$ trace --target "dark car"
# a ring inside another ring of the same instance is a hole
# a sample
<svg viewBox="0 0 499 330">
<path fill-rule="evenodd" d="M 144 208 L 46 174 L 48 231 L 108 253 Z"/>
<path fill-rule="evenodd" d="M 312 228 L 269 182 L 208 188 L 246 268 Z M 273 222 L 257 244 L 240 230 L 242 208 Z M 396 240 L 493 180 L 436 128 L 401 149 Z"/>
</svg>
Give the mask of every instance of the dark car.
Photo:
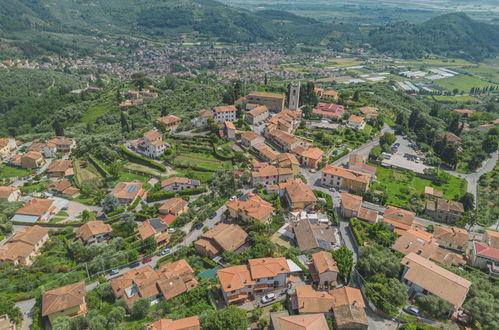
<svg viewBox="0 0 499 330">
<path fill-rule="evenodd" d="M 138 260 L 136 261 L 135 261 L 130 264 L 130 268 L 134 268 L 139 266 L 140 265 L 140 261 Z"/>
<path fill-rule="evenodd" d="M 148 256 L 144 256 L 142 260 L 143 265 L 144 264 L 149 262 L 152 261 L 152 257 Z"/>
<path fill-rule="evenodd" d="M 218 213 L 214 212 L 210 214 L 209 217 L 211 219 L 215 218 L 217 214 Z"/>
<path fill-rule="evenodd" d="M 197 229 L 201 229 L 203 227 L 203 223 L 195 223 L 193 227 L 197 230 Z"/>
<path fill-rule="evenodd" d="M 111 274 L 109 275 L 115 275 L 119 274 L 119 269 L 117 268 L 113 268 L 115 269 L 111 269 L 109 273 Z"/>
<path fill-rule="evenodd" d="M 416 307 L 407 305 L 409 306 L 406 306 L 402 309 L 407 313 L 413 315 L 418 316 L 420 315 L 420 311 Z"/>
</svg>

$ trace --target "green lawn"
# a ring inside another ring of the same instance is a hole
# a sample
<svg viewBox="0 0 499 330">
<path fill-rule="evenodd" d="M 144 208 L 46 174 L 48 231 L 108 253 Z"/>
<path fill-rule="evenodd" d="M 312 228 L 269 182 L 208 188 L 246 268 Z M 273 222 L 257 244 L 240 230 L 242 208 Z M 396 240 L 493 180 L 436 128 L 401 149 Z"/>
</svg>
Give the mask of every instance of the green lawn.
<svg viewBox="0 0 499 330">
<path fill-rule="evenodd" d="M 81 121 L 85 124 L 89 122 L 94 122 L 98 117 L 103 115 L 111 111 L 116 108 L 118 108 L 114 105 L 110 104 L 92 104 L 88 109 L 84 115 Z"/>
<path fill-rule="evenodd" d="M 477 87 L 481 88 L 487 86 L 491 86 L 495 84 L 473 77 L 465 75 L 459 75 L 454 77 L 443 79 L 437 80 L 436 82 L 440 87 L 444 88 L 449 91 L 457 89 L 466 93 L 469 92 L 472 87 Z"/>
<path fill-rule="evenodd" d="M 202 168 L 207 170 L 214 171 L 226 168 L 230 165 L 222 161 L 217 160 L 211 155 L 196 153 L 189 153 L 187 154 L 183 154 L 176 157 L 175 158 L 174 164 L 177 165 L 190 166 L 194 168 Z"/>
<path fill-rule="evenodd" d="M 376 177 L 375 181 L 371 186 L 371 190 L 381 190 L 385 192 L 387 196 L 387 204 L 406 208 L 410 208 L 414 202 L 413 198 L 419 199 L 421 194 L 423 195 L 425 186 L 431 186 L 438 190 L 443 191 L 443 198 L 451 200 L 456 200 L 467 191 L 467 182 L 463 179 L 447 174 L 448 178 L 448 182 L 441 186 L 436 186 L 429 180 L 418 177 L 409 172 L 385 168 L 377 165 L 369 164 L 377 168 Z"/>
<path fill-rule="evenodd" d="M 474 101 L 477 99 L 475 97 L 471 96 L 444 96 L 436 95 L 431 97 L 435 98 L 438 101 L 461 102 Z"/>
<path fill-rule="evenodd" d="M 4 177 L 8 178 L 15 177 L 23 177 L 28 175 L 33 172 L 29 169 L 25 169 L 18 167 L 14 167 L 6 165 L 0 165 L 0 177 Z"/>
<path fill-rule="evenodd" d="M 146 182 L 150 180 L 150 178 L 148 177 L 132 173 L 126 172 L 121 172 L 117 182 L 126 182 L 137 181 Z"/>
</svg>

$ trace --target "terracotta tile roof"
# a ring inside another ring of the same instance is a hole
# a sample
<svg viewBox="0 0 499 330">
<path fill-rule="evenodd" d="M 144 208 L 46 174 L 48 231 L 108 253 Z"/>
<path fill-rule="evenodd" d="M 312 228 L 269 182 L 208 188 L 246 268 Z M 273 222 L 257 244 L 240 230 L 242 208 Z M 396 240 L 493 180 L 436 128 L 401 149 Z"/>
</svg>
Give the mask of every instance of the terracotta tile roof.
<svg viewBox="0 0 499 330">
<path fill-rule="evenodd" d="M 334 299 L 330 294 L 326 292 L 322 292 L 314 290 L 311 285 L 298 285 L 295 287 L 298 306 L 298 310 L 300 314 L 305 313 L 327 313 L 331 312 L 332 307 Z"/>
<path fill-rule="evenodd" d="M 232 122 L 230 121 L 225 121 L 224 124 L 226 128 L 232 130 L 236 130 L 236 128 Z"/>
<path fill-rule="evenodd" d="M 181 118 L 174 115 L 169 115 L 155 119 L 158 121 L 164 124 L 169 125 L 174 123 L 179 122 L 182 120 Z"/>
<path fill-rule="evenodd" d="M 476 241 L 474 241 L 473 244 L 475 253 L 480 256 L 486 257 L 491 259 L 495 259 L 496 262 L 499 262 L 499 249 L 498 249 Z"/>
<path fill-rule="evenodd" d="M 15 234 L 13 238 L 9 240 L 6 244 L 0 247 L 0 260 L 11 261 L 16 260 L 20 258 L 25 258 L 35 251 L 35 245 L 39 243 L 42 239 L 48 235 L 48 229 L 37 225 L 29 227 L 25 227 Z"/>
<path fill-rule="evenodd" d="M 23 215 L 41 216 L 50 211 L 52 207 L 52 205 L 54 201 L 49 199 L 39 199 L 35 198 L 28 202 L 22 207 L 16 211 L 16 214 Z"/>
<path fill-rule="evenodd" d="M 361 207 L 358 212 L 357 217 L 358 219 L 372 223 L 373 223 L 377 222 L 378 216 L 378 212 L 375 210 L 369 209 L 362 207 Z"/>
<path fill-rule="evenodd" d="M 149 330 L 201 330 L 201 326 L 200 321 L 198 315 L 190 317 L 176 320 L 168 319 L 161 319 L 151 324 L 146 328 Z"/>
<path fill-rule="evenodd" d="M 468 245 L 469 236 L 468 232 L 464 229 L 456 227 L 450 227 L 450 228 L 439 226 L 434 226 L 434 236 L 438 241 L 442 241 L 449 244 L 465 247 Z"/>
<path fill-rule="evenodd" d="M 499 248 L 499 232 L 494 231 L 490 230 L 485 230 L 485 233 L 487 237 L 487 241 L 486 243 L 492 247 L 497 248 Z"/>
<path fill-rule="evenodd" d="M 263 143 L 259 144 L 257 144 L 253 146 L 255 150 L 257 150 L 262 156 L 271 161 L 272 161 L 276 160 L 279 154 L 280 153 L 276 151 L 271 148 L 267 145 Z"/>
<path fill-rule="evenodd" d="M 62 192 L 68 188 L 71 187 L 71 182 L 67 179 L 63 179 L 58 181 L 53 182 L 46 186 L 48 188 L 53 188 L 58 191 L 61 192 Z"/>
<path fill-rule="evenodd" d="M 115 187 L 110 193 L 111 194 L 115 196 L 116 198 L 121 199 L 133 200 L 138 197 L 143 195 L 144 194 L 144 190 L 142 189 L 143 183 L 141 182 L 135 181 L 133 182 L 122 182 L 118 183 Z"/>
<path fill-rule="evenodd" d="M 359 116 L 353 115 L 351 115 L 348 120 L 348 122 L 353 123 L 359 123 L 359 124 L 363 122 L 364 120 L 364 118 Z"/>
<path fill-rule="evenodd" d="M 471 284 L 471 282 L 439 266 L 427 259 L 414 253 L 410 253 L 402 259 L 401 264 L 409 268 L 406 272 L 403 277 L 407 280 L 413 283 L 435 295 L 449 302 L 458 308 L 461 306 L 465 299 Z"/>
<path fill-rule="evenodd" d="M 45 316 L 71 308 L 76 306 L 80 306 L 85 304 L 85 297 L 86 293 L 85 282 L 81 281 L 76 283 L 61 287 L 51 290 L 47 291 L 42 294 L 42 316 Z"/>
<path fill-rule="evenodd" d="M 267 177 L 274 176 L 278 176 L 278 170 L 275 166 L 271 165 L 270 165 L 263 167 L 259 168 L 255 171 L 252 171 L 251 173 L 253 178 L 262 177 Z"/>
<path fill-rule="evenodd" d="M 265 139 L 262 136 L 252 131 L 244 131 L 246 132 L 242 133 L 241 138 L 248 141 L 251 141 L 258 138 Z"/>
<path fill-rule="evenodd" d="M 316 253 L 312 254 L 312 258 L 315 268 L 316 269 L 318 273 L 323 273 L 328 271 L 337 272 L 338 274 L 339 270 L 338 267 L 330 251 L 321 251 Z"/>
<path fill-rule="evenodd" d="M 264 105 L 256 107 L 255 108 L 247 112 L 247 114 L 253 116 L 257 116 L 262 114 L 266 112 L 268 112 L 268 108 Z"/>
<path fill-rule="evenodd" d="M 36 245 L 42 238 L 46 236 L 49 232 L 47 228 L 36 225 L 28 227 L 25 227 L 16 233 L 9 242 L 21 242 L 32 245 Z"/>
<path fill-rule="evenodd" d="M 359 212 L 360 209 L 362 204 L 363 198 L 364 197 L 344 192 L 340 192 L 341 200 L 341 207 L 349 211 L 358 212 Z"/>
<path fill-rule="evenodd" d="M 361 168 L 364 163 L 365 160 L 363 155 L 359 154 L 350 154 L 349 157 L 349 166 L 355 166 Z"/>
<path fill-rule="evenodd" d="M 42 154 L 39 152 L 34 151 L 30 151 L 20 157 L 25 158 L 29 158 L 35 160 L 39 160 L 37 159 L 43 158 Z"/>
<path fill-rule="evenodd" d="M 366 307 L 364 299 L 360 290 L 349 286 L 344 286 L 344 287 L 331 290 L 329 292 L 333 299 L 333 308 L 342 306 L 347 305 L 355 305 L 361 307 Z"/>
<path fill-rule="evenodd" d="M 327 165 L 323 170 L 323 172 L 329 175 L 341 177 L 343 178 L 352 180 L 366 184 L 370 182 L 372 175 L 358 171 L 347 169 L 340 167 L 329 165 Z"/>
<path fill-rule="evenodd" d="M 56 160 L 52 161 L 47 170 L 49 173 L 58 172 L 65 172 L 73 166 L 71 160 Z"/>
<path fill-rule="evenodd" d="M 7 200 L 14 191 L 18 191 L 19 189 L 18 187 L 0 186 L 0 200 Z"/>
<path fill-rule="evenodd" d="M 366 106 L 359 108 L 360 112 L 365 115 L 372 115 L 377 114 L 377 109 L 372 107 Z"/>
<path fill-rule="evenodd" d="M 295 178 L 293 179 L 289 179 L 285 182 L 279 184 L 280 189 L 285 189 L 286 193 L 293 204 L 298 203 L 313 203 L 317 202 L 317 199 L 311 188 L 306 184 L 299 178 Z"/>
<path fill-rule="evenodd" d="M 76 237 L 81 239 L 85 241 L 89 239 L 90 237 L 101 234 L 112 233 L 112 227 L 108 224 L 107 224 L 102 221 L 90 221 L 76 229 Z"/>
<path fill-rule="evenodd" d="M 278 175 L 280 176 L 291 175 L 293 174 L 293 170 L 290 168 L 283 168 L 279 167 L 278 169 L 277 167 Z"/>
<path fill-rule="evenodd" d="M 204 118 L 212 118 L 213 116 L 213 111 L 205 109 L 203 109 L 198 111 L 199 117 Z"/>
<path fill-rule="evenodd" d="M 315 148 L 309 148 L 302 153 L 301 156 L 307 158 L 311 159 L 316 160 L 320 159 L 323 155 L 324 153 L 321 149 L 317 148 L 313 147 Z"/>
<path fill-rule="evenodd" d="M 144 137 L 145 138 L 149 140 L 156 140 L 162 138 L 162 134 L 159 132 L 155 130 L 150 130 L 143 135 Z"/>
<path fill-rule="evenodd" d="M 425 194 L 431 195 L 437 197 L 441 197 L 443 196 L 443 192 L 435 189 L 434 188 L 430 186 L 426 186 L 425 189 Z"/>
<path fill-rule="evenodd" d="M 252 279 L 255 279 L 269 277 L 274 277 L 281 274 L 291 273 L 287 262 L 285 258 L 281 257 L 278 258 L 264 258 L 252 259 L 248 260 L 249 267 Z"/>
<path fill-rule="evenodd" d="M 407 230 L 411 227 L 414 220 L 416 213 L 389 205 L 385 210 L 383 215 L 384 219 L 383 221 L 393 226 L 398 229 Z"/>
<path fill-rule="evenodd" d="M 277 326 L 279 330 L 325 330 L 329 329 L 328 325 L 325 318 L 324 314 L 310 314 L 306 315 L 302 315 L 282 316 L 277 318 L 278 325 Z"/>
<path fill-rule="evenodd" d="M 300 164 L 296 157 L 292 154 L 288 153 L 281 153 L 277 158 L 277 160 L 279 164 L 279 166 L 284 167 L 289 167 L 293 165 L 299 165 Z"/>
<path fill-rule="evenodd" d="M 338 244 L 336 235 L 337 231 L 330 223 L 324 223 L 315 221 L 313 222 L 307 219 L 303 219 L 292 226 L 293 231 L 295 235 L 298 246 L 301 251 L 309 251 L 315 249 L 322 249 L 331 250 L 334 246 Z"/>
<path fill-rule="evenodd" d="M 365 308 L 359 306 L 353 305 L 343 305 L 338 307 L 333 308 L 334 317 L 335 323 L 338 328 L 348 329 L 350 325 L 350 327 L 357 329 L 359 324 L 365 325 L 367 327 L 369 323 L 366 312 L 365 313 Z M 352 325 L 358 325 L 355 327 Z"/>
<path fill-rule="evenodd" d="M 161 181 L 161 187 L 165 187 L 169 186 L 173 184 L 184 184 L 199 185 L 199 181 L 195 180 L 192 180 L 188 178 L 180 177 L 172 177 Z"/>
<path fill-rule="evenodd" d="M 201 238 L 215 243 L 225 251 L 234 251 L 244 244 L 248 236 L 248 235 L 240 226 L 233 224 L 227 224 L 221 223 L 216 226 L 205 233 L 201 235 Z"/>
<path fill-rule="evenodd" d="M 444 199 L 438 198 L 435 205 L 437 211 L 453 212 L 464 213 L 464 208 L 462 203 L 448 200 Z"/>
<path fill-rule="evenodd" d="M 181 198 L 173 198 L 169 199 L 165 202 L 159 207 L 159 211 L 162 213 L 166 213 L 177 214 L 183 210 L 188 204 L 188 202 Z"/>
<path fill-rule="evenodd" d="M 228 112 L 236 112 L 237 110 L 236 106 L 234 105 L 227 105 L 225 106 L 218 106 L 213 108 L 215 113 Z"/>
<path fill-rule="evenodd" d="M 444 132 L 442 133 L 438 133 L 437 136 L 441 139 L 445 139 L 450 142 L 457 142 L 461 141 L 461 138 L 452 133 L 448 132 Z"/>
<path fill-rule="evenodd" d="M 267 92 L 261 92 L 255 91 L 250 93 L 249 92 L 248 96 L 256 97 L 273 98 L 282 99 L 284 98 L 284 94 L 273 93 Z"/>
<path fill-rule="evenodd" d="M 274 211 L 274 209 L 270 203 L 264 200 L 258 196 L 252 193 L 248 193 L 238 198 L 227 202 L 226 205 L 229 208 L 235 210 L 237 213 L 242 212 L 248 215 L 248 216 L 257 220 L 261 220 L 272 214 Z"/>
<path fill-rule="evenodd" d="M 250 271 L 247 265 L 239 265 L 226 268 L 218 269 L 217 274 L 221 285 L 224 292 L 228 292 L 238 290 L 250 285 L 254 285 L 257 283 L 252 279 Z"/>
</svg>

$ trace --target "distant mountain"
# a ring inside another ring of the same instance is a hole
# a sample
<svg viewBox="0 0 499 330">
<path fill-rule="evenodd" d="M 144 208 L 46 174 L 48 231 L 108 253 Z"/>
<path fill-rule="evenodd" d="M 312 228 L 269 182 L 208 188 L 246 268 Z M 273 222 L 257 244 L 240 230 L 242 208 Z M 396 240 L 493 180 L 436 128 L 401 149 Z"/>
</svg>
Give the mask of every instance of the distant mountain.
<svg viewBox="0 0 499 330">
<path fill-rule="evenodd" d="M 400 23 L 374 29 L 367 35 L 367 42 L 380 52 L 388 52 L 400 57 L 416 58 L 432 54 L 473 59 L 480 59 L 499 54 L 499 26 L 483 23 L 471 19 L 464 13 L 453 13 L 433 18 L 419 25 Z"/>
</svg>

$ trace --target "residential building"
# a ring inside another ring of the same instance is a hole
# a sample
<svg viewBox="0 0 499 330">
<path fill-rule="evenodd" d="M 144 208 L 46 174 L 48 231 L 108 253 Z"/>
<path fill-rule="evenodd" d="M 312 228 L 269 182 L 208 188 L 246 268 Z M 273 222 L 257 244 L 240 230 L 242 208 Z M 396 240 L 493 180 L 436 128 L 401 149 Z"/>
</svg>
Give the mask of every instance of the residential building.
<svg viewBox="0 0 499 330">
<path fill-rule="evenodd" d="M 425 189 L 425 194 L 431 197 L 441 198 L 443 196 L 443 192 L 439 190 L 437 190 L 430 186 L 426 186 Z"/>
<path fill-rule="evenodd" d="M 259 106 L 249 111 L 245 114 L 245 120 L 251 125 L 256 125 L 261 123 L 265 121 L 269 116 L 269 112 L 268 108 L 264 105 L 263 106 Z"/>
<path fill-rule="evenodd" d="M 76 229 L 76 239 L 80 240 L 85 244 L 101 243 L 110 239 L 112 234 L 112 229 L 111 225 L 105 223 L 102 221 L 93 220 L 95 221 L 89 221 Z"/>
<path fill-rule="evenodd" d="M 426 203 L 425 213 L 431 217 L 436 221 L 442 222 L 453 223 L 459 220 L 464 212 L 464 208 L 462 204 L 463 203 L 443 199 L 438 197 L 436 201 L 428 200 Z"/>
<path fill-rule="evenodd" d="M 11 221 L 36 222 L 48 222 L 50 219 L 57 211 L 56 207 L 53 205 L 54 201 L 49 199 L 39 199 L 35 198 L 25 204 L 19 209 L 16 212 Z"/>
<path fill-rule="evenodd" d="M 461 138 L 454 134 L 450 132 L 443 132 L 437 134 L 437 138 L 444 140 L 451 144 L 455 146 L 460 146 L 461 142 Z"/>
<path fill-rule="evenodd" d="M 11 138 L 0 138 L 0 159 L 9 157 L 11 154 L 11 152 L 17 148 L 16 140 Z"/>
<path fill-rule="evenodd" d="M 480 242 L 473 241 L 471 247 L 471 262 L 473 266 L 487 271 L 489 273 L 494 276 L 499 277 L 499 249 L 490 246 Z"/>
<path fill-rule="evenodd" d="M 162 129 L 169 131 L 175 131 L 178 126 L 182 120 L 183 119 L 174 115 L 167 115 L 156 119 L 157 122 Z"/>
<path fill-rule="evenodd" d="M 439 246 L 444 248 L 461 252 L 461 253 L 465 253 L 468 247 L 469 236 L 468 232 L 464 229 L 456 227 L 450 227 L 434 226 L 434 236 Z"/>
<path fill-rule="evenodd" d="M 389 205 L 385 210 L 383 215 L 383 219 L 384 223 L 388 225 L 394 231 L 398 234 L 401 235 L 411 228 L 416 214 L 413 212 L 396 207 Z"/>
<path fill-rule="evenodd" d="M 362 293 L 359 289 L 347 286 L 331 290 L 329 292 L 333 299 L 332 310 L 336 329 L 358 329 L 367 330 L 369 323 L 365 309 L 366 307 Z"/>
<path fill-rule="evenodd" d="M 0 186 L 0 201 L 10 202 L 14 202 L 18 201 L 21 195 L 20 189 L 18 187 Z"/>
<path fill-rule="evenodd" d="M 137 198 L 145 199 L 147 196 L 147 192 L 143 188 L 143 183 L 138 181 L 134 181 L 132 182 L 122 182 L 118 183 L 115 187 L 110 193 L 112 195 L 116 197 L 121 204 L 126 206 L 134 203 Z"/>
<path fill-rule="evenodd" d="M 236 138 L 236 128 L 232 121 L 225 121 L 223 124 L 223 133 L 224 133 L 223 137 L 225 137 L 231 140 L 235 140 Z"/>
<path fill-rule="evenodd" d="M 291 273 L 290 262 L 293 266 L 295 264 L 290 260 L 281 257 L 279 258 L 261 258 L 248 260 L 248 265 L 242 265 L 219 269 L 217 272 L 220 282 L 224 299 L 227 304 L 236 303 L 241 303 L 248 300 L 253 300 L 255 295 L 262 294 L 266 292 L 275 290 L 286 286 L 288 278 Z"/>
<path fill-rule="evenodd" d="M 246 131 L 241 134 L 241 144 L 246 147 L 253 147 L 258 144 L 264 144 L 266 139 L 262 136 L 252 131 Z"/>
<path fill-rule="evenodd" d="M 258 184 L 266 185 L 275 184 L 279 182 L 279 175 L 278 170 L 275 166 L 271 165 L 267 165 L 267 166 L 257 168 L 251 172 L 252 180 L 252 185 L 255 186 Z"/>
<path fill-rule="evenodd" d="M 25 227 L 18 232 L 0 248 L 0 262 L 10 263 L 14 265 L 19 265 L 19 264 L 27 266 L 31 265 L 38 252 L 49 239 L 48 229 L 37 225 L 29 227 Z"/>
<path fill-rule="evenodd" d="M 76 283 L 64 286 L 42 293 L 42 316 L 47 317 L 52 324 L 59 317 L 66 316 L 72 318 L 82 316 L 87 313 L 87 308 L 85 299 L 86 293 L 86 289 L 84 280 Z"/>
<path fill-rule="evenodd" d="M 374 118 L 378 117 L 378 109 L 373 107 L 365 106 L 358 109 L 360 110 L 360 111 L 367 119 Z"/>
<path fill-rule="evenodd" d="M 316 169 L 318 168 L 320 163 L 322 162 L 324 153 L 321 149 L 314 147 L 310 147 L 312 148 L 308 148 L 299 154 L 298 155 L 302 165 L 305 167 Z"/>
<path fill-rule="evenodd" d="M 171 177 L 162 181 L 161 182 L 161 186 L 162 190 L 175 192 L 190 189 L 198 188 L 200 185 L 200 181 L 182 177 Z"/>
<path fill-rule="evenodd" d="M 316 114 L 321 115 L 325 117 L 341 118 L 342 117 L 345 110 L 343 105 L 340 105 L 332 103 L 327 103 L 319 102 L 316 107 L 316 108 L 313 109 L 313 113 Z"/>
<path fill-rule="evenodd" d="M 483 235 L 483 242 L 488 245 L 494 248 L 499 248 L 499 232 L 494 231 L 490 230 L 485 230 L 484 234 Z"/>
<path fill-rule="evenodd" d="M 345 218 L 356 218 L 363 221 L 373 224 L 379 221 L 380 217 L 379 213 L 375 210 L 362 207 L 362 203 L 363 199 L 361 196 L 351 194 L 344 192 L 340 192 L 341 200 L 341 215 Z"/>
<path fill-rule="evenodd" d="M 300 164 L 296 156 L 290 153 L 282 153 L 277 156 L 276 163 L 278 167 L 285 168 L 290 168 L 292 171 L 293 175 L 299 174 L 300 170 Z"/>
<path fill-rule="evenodd" d="M 476 111 L 475 110 L 463 109 L 453 109 L 452 111 L 461 115 L 465 117 L 468 117 L 476 113 Z"/>
<path fill-rule="evenodd" d="M 295 285 L 295 297 L 292 297 L 293 309 L 298 311 L 299 314 L 322 313 L 327 315 L 331 315 L 334 299 L 328 292 L 324 291 L 317 291 L 313 289 L 311 285 Z"/>
<path fill-rule="evenodd" d="M 74 175 L 73 165 L 71 160 L 53 160 L 50 164 L 47 169 L 47 175 L 52 178 L 59 177 L 59 178 L 66 177 Z"/>
<path fill-rule="evenodd" d="M 131 146 L 136 151 L 144 156 L 152 159 L 156 159 L 165 152 L 166 148 L 170 148 L 170 145 L 162 139 L 162 134 L 156 130 L 152 130 L 145 133 L 142 138 L 131 142 Z"/>
<path fill-rule="evenodd" d="M 219 124 L 228 121 L 233 122 L 237 120 L 237 109 L 235 105 L 229 105 L 225 106 L 221 106 L 215 107 L 213 109 L 214 117 L 214 121 Z"/>
<path fill-rule="evenodd" d="M 73 139 L 62 136 L 55 136 L 49 140 L 47 144 L 55 144 L 57 153 L 70 153 L 75 146 L 76 148 L 76 141 Z"/>
<path fill-rule="evenodd" d="M 369 185 L 372 178 L 372 175 L 362 172 L 352 170 L 330 165 L 327 165 L 322 172 L 322 176 L 321 181 L 322 185 L 335 188 L 339 190 L 343 190 L 353 192 L 365 192 L 369 189 Z"/>
<path fill-rule="evenodd" d="M 324 92 L 324 88 L 315 87 L 314 90 L 315 93 L 318 98 L 321 98 Z"/>
<path fill-rule="evenodd" d="M 80 194 L 80 189 L 73 187 L 68 179 L 64 178 L 63 179 L 56 181 L 53 182 L 47 185 L 46 187 L 48 191 L 54 194 L 62 197 L 69 198 L 75 197 Z"/>
<path fill-rule="evenodd" d="M 270 141 L 279 147 L 282 151 L 287 152 L 291 151 L 296 146 L 308 147 L 308 143 L 290 133 L 277 129 L 275 129 L 268 133 L 267 136 Z"/>
<path fill-rule="evenodd" d="M 202 234 L 198 240 L 194 243 L 197 253 L 212 259 L 225 251 L 229 251 L 233 252 L 240 248 L 246 241 L 248 235 L 240 226 L 233 224 L 227 224 L 221 223 L 213 228 Z"/>
<path fill-rule="evenodd" d="M 30 151 L 20 157 L 21 163 L 22 168 L 33 169 L 39 168 L 43 166 L 45 163 L 45 159 L 44 159 L 42 154 L 39 152 Z"/>
<path fill-rule="evenodd" d="M 198 111 L 198 116 L 191 120 L 197 128 L 198 127 L 203 127 L 208 125 L 208 119 L 214 117 L 213 112 L 212 110 L 208 110 L 204 109 Z"/>
<path fill-rule="evenodd" d="M 296 315 L 292 315 L 291 317 L 287 311 L 283 311 L 279 312 L 274 312 L 270 313 L 270 316 L 273 330 L 328 330 L 329 328 L 326 320 L 324 314 L 318 314 Z"/>
<path fill-rule="evenodd" d="M 38 142 L 34 142 L 26 148 L 26 151 L 30 151 L 39 152 L 46 158 L 55 158 L 57 155 L 57 148 L 55 143 L 48 142 L 44 144 L 45 143 L 41 143 L 37 141 L 39 140 L 33 140 Z"/>
<path fill-rule="evenodd" d="M 133 306 L 133 302 L 140 298 L 149 298 L 152 303 L 162 300 L 168 300 L 193 289 L 199 284 L 190 265 L 183 259 L 170 263 L 165 264 L 154 270 L 150 265 L 136 269 L 132 269 L 121 276 L 111 280 L 111 286 L 116 299 L 123 298 L 129 309 Z"/>
<path fill-rule="evenodd" d="M 198 315 L 190 317 L 175 320 L 169 319 L 161 319 L 156 321 L 148 326 L 146 330 L 200 330 L 202 329 L 200 321 Z"/>
<path fill-rule="evenodd" d="M 274 150 L 270 147 L 267 145 L 263 143 L 259 144 L 252 145 L 254 146 L 253 147 L 258 153 L 261 159 L 268 162 L 275 162 L 277 159 L 280 153 Z"/>
<path fill-rule="evenodd" d="M 363 155 L 359 154 L 355 154 L 351 153 L 349 156 L 348 168 L 355 171 L 358 171 L 370 174 L 370 175 L 374 176 L 376 172 L 376 167 L 370 166 L 366 164 L 365 163 L 365 159 Z"/>
<path fill-rule="evenodd" d="M 302 252 L 306 252 L 320 250 L 331 250 L 341 245 L 339 236 L 336 228 L 329 222 L 324 222 L 316 220 L 302 220 L 291 225 L 298 247 Z"/>
<path fill-rule="evenodd" d="M 170 235 L 167 231 L 168 229 L 168 225 L 162 219 L 158 218 L 154 218 L 152 219 L 148 219 L 141 224 L 137 229 L 139 233 L 141 240 L 144 241 L 152 236 L 154 238 L 159 247 L 169 244 L 170 240 Z"/>
<path fill-rule="evenodd" d="M 160 214 L 171 214 L 177 216 L 183 213 L 188 211 L 188 202 L 181 198 L 171 198 L 164 202 L 158 209 Z"/>
<path fill-rule="evenodd" d="M 337 278 L 339 273 L 339 268 L 330 251 L 320 251 L 312 254 L 312 259 L 313 263 L 309 265 L 310 272 L 312 279 L 317 285 L 322 286 L 329 286 L 337 282 Z"/>
<path fill-rule="evenodd" d="M 354 115 L 352 115 L 348 118 L 347 123 L 346 127 L 357 130 L 361 130 L 365 127 L 366 123 L 363 117 L 358 116 Z"/>
<path fill-rule="evenodd" d="M 324 90 L 319 97 L 322 99 L 330 101 L 338 101 L 339 99 L 339 93 L 333 90 Z"/>
<path fill-rule="evenodd" d="M 266 106 L 270 112 L 281 112 L 284 108 L 285 95 L 283 94 L 272 93 L 264 92 L 250 92 L 246 97 L 247 103 L 252 103 Z"/>
<path fill-rule="evenodd" d="M 269 118 L 266 124 L 265 130 L 265 134 L 268 135 L 268 133 L 275 129 L 287 132 L 288 133 L 293 133 L 298 127 L 301 121 L 302 117 L 302 112 L 298 110 L 294 111 L 292 110 L 286 109 L 282 111 Z"/>
<path fill-rule="evenodd" d="M 317 201 L 317 199 L 311 188 L 306 184 L 299 178 L 295 178 L 293 179 L 289 179 L 285 182 L 279 184 L 280 195 L 285 197 L 288 204 L 291 209 L 310 209 L 314 208 Z"/>
<path fill-rule="evenodd" d="M 410 253 L 403 258 L 401 262 L 404 268 L 403 270 L 402 281 L 408 286 L 409 292 L 409 298 L 412 299 L 419 295 L 433 295 L 449 302 L 457 309 L 461 307 L 471 286 L 471 282 L 437 265 L 433 262 L 415 253 Z"/>
<path fill-rule="evenodd" d="M 270 223 L 274 212 L 274 209 L 270 203 L 264 200 L 257 195 L 250 193 L 246 193 L 240 197 L 227 202 L 226 205 L 229 212 L 229 217 L 235 219 L 239 219 L 245 222 L 250 223 L 256 221 L 266 223 Z"/>
<path fill-rule="evenodd" d="M 10 320 L 8 314 L 3 314 L 5 315 L 0 315 L 0 330 L 16 330 L 16 323 L 14 320 Z"/>
</svg>

